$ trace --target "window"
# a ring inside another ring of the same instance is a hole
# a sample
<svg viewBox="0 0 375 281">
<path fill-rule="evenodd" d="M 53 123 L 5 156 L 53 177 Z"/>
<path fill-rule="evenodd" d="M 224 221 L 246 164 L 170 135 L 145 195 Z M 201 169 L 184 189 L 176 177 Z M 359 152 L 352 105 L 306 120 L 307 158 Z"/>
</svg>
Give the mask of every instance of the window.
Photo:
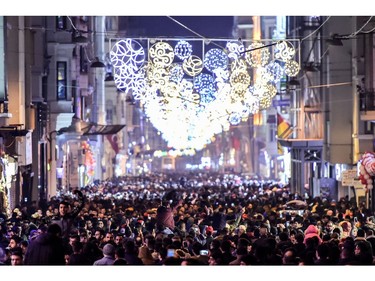
<svg viewBox="0 0 375 281">
<path fill-rule="evenodd" d="M 56 19 L 56 29 L 65 30 L 67 27 L 66 17 L 64 16 L 57 16 Z"/>
<path fill-rule="evenodd" d="M 83 73 L 87 73 L 88 71 L 88 62 L 86 58 L 87 57 L 85 53 L 86 52 L 83 46 L 81 46 L 80 49 L 80 71 L 83 75 Z"/>
<path fill-rule="evenodd" d="M 60 100 L 66 100 L 67 98 L 67 77 L 66 79 L 67 73 L 67 63 L 65 62 L 58 61 L 57 64 L 57 99 Z"/>
</svg>

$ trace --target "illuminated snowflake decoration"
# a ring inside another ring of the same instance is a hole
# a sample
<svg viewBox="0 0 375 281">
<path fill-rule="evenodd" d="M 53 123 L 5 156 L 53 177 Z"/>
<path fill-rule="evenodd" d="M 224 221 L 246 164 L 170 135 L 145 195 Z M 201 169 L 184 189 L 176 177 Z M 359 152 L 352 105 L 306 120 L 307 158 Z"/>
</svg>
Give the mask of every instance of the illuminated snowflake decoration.
<svg viewBox="0 0 375 281">
<path fill-rule="evenodd" d="M 204 63 L 205 68 L 212 72 L 216 69 L 225 69 L 228 67 L 229 61 L 227 54 L 222 50 L 220 49 L 211 49 L 205 54 Z"/>
<path fill-rule="evenodd" d="M 117 87 L 119 89 L 124 92 L 128 92 L 133 90 L 133 86 L 134 87 L 138 89 L 137 93 L 140 90 L 138 85 L 141 85 L 143 80 L 144 80 L 144 71 L 140 70 L 139 72 L 135 73 L 133 72 L 131 68 L 127 68 L 121 67 L 123 68 L 114 68 L 114 80 Z"/>
<path fill-rule="evenodd" d="M 180 40 L 176 45 L 174 49 L 174 52 L 177 57 L 182 60 L 184 60 L 188 58 L 192 55 L 192 45 L 186 41 L 184 40 Z"/>
<path fill-rule="evenodd" d="M 159 132 L 168 145 L 178 150 L 200 150 L 215 139 L 215 135 L 229 130 L 230 126 L 234 126 L 246 121 L 250 115 L 272 106 L 272 100 L 277 93 L 277 84 L 286 76 L 296 76 L 300 69 L 300 64 L 294 59 L 296 52 L 291 42 L 283 41 L 266 45 L 260 42 L 255 42 L 245 47 L 243 42 L 235 41 L 227 42 L 224 49 L 211 48 L 201 57 L 193 55 L 193 46 L 186 40 L 153 40 L 150 48 L 147 44 L 148 54 L 143 50 L 147 49 L 136 41 L 131 39 L 118 40 L 112 47 L 109 56 L 112 65 L 115 82 L 118 89 L 131 94 L 135 100 L 141 104 L 146 116 Z"/>
<path fill-rule="evenodd" d="M 134 72 L 137 72 L 141 68 L 145 61 L 145 53 L 144 49 L 140 43 L 134 40 L 129 39 L 125 40 L 121 40 L 116 43 L 112 48 L 110 52 L 110 59 L 112 66 L 116 68 L 120 68 L 125 67 Z"/>
</svg>

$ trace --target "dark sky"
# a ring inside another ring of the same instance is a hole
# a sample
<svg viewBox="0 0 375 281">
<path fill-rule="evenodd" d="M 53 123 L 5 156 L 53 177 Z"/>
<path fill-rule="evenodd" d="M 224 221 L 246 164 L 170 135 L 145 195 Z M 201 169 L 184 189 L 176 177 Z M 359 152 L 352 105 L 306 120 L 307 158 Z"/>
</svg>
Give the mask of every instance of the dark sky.
<svg viewBox="0 0 375 281">
<path fill-rule="evenodd" d="M 143 36 L 150 37 L 188 37 L 199 38 L 199 36 L 188 30 L 190 29 L 206 38 L 223 38 L 225 39 L 232 38 L 233 21 L 235 17 L 229 16 L 171 16 L 173 19 L 166 16 L 129 16 L 125 17 L 121 17 L 120 28 L 129 31 L 128 36 L 133 37 Z M 186 29 L 178 23 L 187 27 Z M 173 21 L 174 18 L 179 23 Z"/>
</svg>

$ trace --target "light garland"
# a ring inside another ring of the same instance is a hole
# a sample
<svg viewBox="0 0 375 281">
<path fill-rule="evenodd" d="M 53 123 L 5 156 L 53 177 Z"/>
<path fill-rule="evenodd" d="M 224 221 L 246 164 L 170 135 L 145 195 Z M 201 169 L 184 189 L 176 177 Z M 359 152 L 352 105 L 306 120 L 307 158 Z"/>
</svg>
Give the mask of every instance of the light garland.
<svg viewBox="0 0 375 281">
<path fill-rule="evenodd" d="M 243 41 L 228 41 L 223 49 L 215 48 L 210 48 L 200 57 L 194 54 L 192 44 L 187 40 L 179 40 L 173 45 L 174 39 L 164 39 L 154 42 L 148 49 L 146 62 L 146 46 L 142 46 L 138 41 L 131 39 L 125 39 L 116 41 L 109 54 L 114 71 L 115 84 L 119 90 L 132 94 L 134 99 L 139 101 L 144 107 L 146 115 L 170 146 L 182 150 L 187 149 L 200 150 L 213 140 L 215 135 L 224 131 L 228 131 L 231 125 L 237 125 L 242 121 L 246 121 L 250 115 L 267 108 L 272 105 L 272 100 L 277 92 L 276 84 L 285 76 L 296 76 L 300 69 L 300 65 L 295 59 L 296 52 L 292 43 L 287 41 L 280 41 L 275 44 L 266 45 L 261 42 L 251 42 L 246 48 Z"/>
</svg>

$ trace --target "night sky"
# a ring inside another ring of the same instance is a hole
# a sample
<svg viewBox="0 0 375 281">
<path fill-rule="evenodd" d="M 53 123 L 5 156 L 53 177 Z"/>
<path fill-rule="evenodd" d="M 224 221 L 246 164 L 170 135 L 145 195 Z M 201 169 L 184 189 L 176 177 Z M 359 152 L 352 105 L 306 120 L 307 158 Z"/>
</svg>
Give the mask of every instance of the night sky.
<svg viewBox="0 0 375 281">
<path fill-rule="evenodd" d="M 187 27 L 187 29 L 182 26 L 166 16 L 129 16 L 120 18 L 120 25 L 122 30 L 127 30 L 129 37 L 147 36 L 148 37 L 186 37 L 199 38 L 199 35 L 187 30 L 190 29 L 206 38 L 222 38 L 224 39 L 233 38 L 232 31 L 234 17 L 230 16 L 171 16 L 171 17 Z"/>
</svg>

